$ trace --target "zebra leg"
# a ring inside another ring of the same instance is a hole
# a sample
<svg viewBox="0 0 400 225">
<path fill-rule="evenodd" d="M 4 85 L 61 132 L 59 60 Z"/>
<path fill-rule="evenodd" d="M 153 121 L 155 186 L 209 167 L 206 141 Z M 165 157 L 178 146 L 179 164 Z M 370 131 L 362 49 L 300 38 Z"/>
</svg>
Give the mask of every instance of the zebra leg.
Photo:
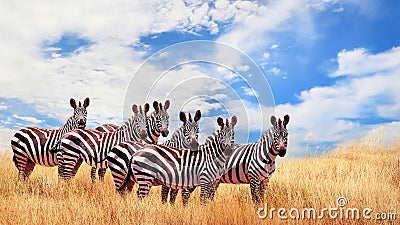
<svg viewBox="0 0 400 225">
<path fill-rule="evenodd" d="M 186 206 L 190 197 L 191 193 L 195 190 L 196 187 L 192 187 L 194 188 L 184 189 L 183 189 L 181 194 L 182 196 L 182 200 L 183 206 Z"/>
<path fill-rule="evenodd" d="M 202 204 L 206 204 L 208 199 L 209 199 L 210 194 L 211 184 L 209 183 L 205 183 L 201 184 L 200 203 Z"/>
<path fill-rule="evenodd" d="M 256 207 L 258 207 L 260 204 L 260 197 L 259 199 L 260 193 L 260 186 L 256 179 L 251 179 L 250 182 L 250 189 L 252 197 L 252 200 Z"/>
<path fill-rule="evenodd" d="M 104 181 L 105 174 L 106 172 L 106 168 L 100 168 L 98 171 L 99 180 L 102 181 Z"/>
<path fill-rule="evenodd" d="M 213 202 L 215 195 L 216 191 L 219 186 L 220 182 L 219 180 L 215 181 L 214 181 L 211 188 L 210 195 L 210 200 L 212 200 Z"/>
<path fill-rule="evenodd" d="M 260 194 L 259 198 L 260 198 L 262 205 L 264 202 L 264 195 L 266 187 L 268 186 L 269 178 L 265 179 L 260 185 Z"/>
<path fill-rule="evenodd" d="M 18 170 L 18 181 L 25 181 L 25 177 L 24 175 L 25 169 L 27 165 L 29 159 L 25 157 L 21 158 L 22 157 L 16 157 L 16 155 L 14 152 L 13 160 L 14 164 Z M 14 147 L 13 145 L 12 147 Z"/>
<path fill-rule="evenodd" d="M 130 179 L 127 183 L 126 185 L 125 192 L 127 194 L 132 192 L 135 182 Z"/>
<path fill-rule="evenodd" d="M 67 162 L 65 156 L 63 159 L 62 168 L 63 166 L 63 171 L 61 177 L 64 180 L 68 180 L 70 179 L 76 174 L 77 170 L 76 166 L 80 159 L 81 160 L 83 159 L 79 158 L 68 158 L 68 160 Z"/>
<path fill-rule="evenodd" d="M 152 186 L 152 181 L 150 180 L 143 180 L 145 181 L 140 181 L 140 184 L 138 181 L 139 187 L 137 191 L 137 195 L 139 199 L 140 200 L 141 200 L 148 195 L 149 192 Z"/>
<path fill-rule="evenodd" d="M 177 189 L 171 189 L 170 194 L 170 204 L 173 205 L 175 204 L 176 198 L 179 190 Z"/>
<path fill-rule="evenodd" d="M 170 188 L 166 186 L 163 185 L 161 191 L 161 200 L 162 204 L 165 204 L 166 203 L 168 199 L 168 195 Z"/>
<path fill-rule="evenodd" d="M 33 171 L 34 168 L 36 164 L 30 160 L 28 159 L 24 172 L 23 176 L 24 181 L 28 181 L 27 180 Z"/>
<path fill-rule="evenodd" d="M 95 184 L 96 178 L 96 172 L 97 168 L 96 167 L 92 167 L 91 169 L 90 176 L 93 184 L 94 182 Z"/>
<path fill-rule="evenodd" d="M 75 176 L 83 161 L 82 157 L 81 159 L 80 157 L 74 167 L 73 172 L 72 170 L 71 176 L 73 177 Z"/>
</svg>

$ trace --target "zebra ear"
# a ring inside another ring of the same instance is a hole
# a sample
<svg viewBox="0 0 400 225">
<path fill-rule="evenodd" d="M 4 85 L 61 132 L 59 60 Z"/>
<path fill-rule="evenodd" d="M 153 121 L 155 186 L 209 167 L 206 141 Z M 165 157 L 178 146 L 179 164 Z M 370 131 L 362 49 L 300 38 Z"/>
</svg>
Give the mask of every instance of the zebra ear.
<svg viewBox="0 0 400 225">
<path fill-rule="evenodd" d="M 149 105 L 147 102 L 144 107 L 145 114 L 146 113 L 149 111 Z"/>
<path fill-rule="evenodd" d="M 273 126 L 275 127 L 277 125 L 276 121 L 276 117 L 275 116 L 271 116 L 271 117 L 270 121 Z"/>
<path fill-rule="evenodd" d="M 233 116 L 231 120 L 231 123 L 232 127 L 236 125 L 237 121 L 237 117 L 235 116 Z"/>
<path fill-rule="evenodd" d="M 220 117 L 218 117 L 217 121 L 218 125 L 222 128 L 224 127 L 224 123 L 222 118 Z"/>
<path fill-rule="evenodd" d="M 166 100 L 164 106 L 164 110 L 167 110 L 168 109 L 170 105 L 170 101 L 168 100 Z"/>
<path fill-rule="evenodd" d="M 153 102 L 153 106 L 156 112 L 157 111 L 159 110 L 159 103 L 156 101 Z"/>
<path fill-rule="evenodd" d="M 201 111 L 199 110 L 197 110 L 194 117 L 194 121 L 197 122 L 201 117 Z"/>
<path fill-rule="evenodd" d="M 284 119 L 283 124 L 286 129 L 286 125 L 288 124 L 290 118 L 288 114 L 287 113 L 284 117 Z"/>
<path fill-rule="evenodd" d="M 88 96 L 84 101 L 83 107 L 87 108 L 89 106 L 90 100 Z"/>
<path fill-rule="evenodd" d="M 77 106 L 76 105 L 76 101 L 72 98 L 71 97 L 70 102 L 71 107 L 75 109 Z"/>
<path fill-rule="evenodd" d="M 185 113 L 181 111 L 179 115 L 181 121 L 185 123 L 186 123 L 187 120 L 186 117 Z"/>
<path fill-rule="evenodd" d="M 135 103 L 132 107 L 132 111 L 136 114 L 138 113 L 138 107 Z"/>
</svg>

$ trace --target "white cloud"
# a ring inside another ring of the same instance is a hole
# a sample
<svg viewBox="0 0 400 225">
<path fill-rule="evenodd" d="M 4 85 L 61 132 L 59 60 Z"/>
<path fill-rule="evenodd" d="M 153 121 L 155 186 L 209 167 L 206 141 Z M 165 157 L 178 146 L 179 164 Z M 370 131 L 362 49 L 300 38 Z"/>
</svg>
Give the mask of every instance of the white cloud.
<svg viewBox="0 0 400 225">
<path fill-rule="evenodd" d="M 271 1 L 254 9 L 254 13 L 247 16 L 240 20 L 235 22 L 231 27 L 230 31 L 220 36 L 217 40 L 233 46 L 239 48 L 247 53 L 260 50 L 260 46 L 271 46 L 271 49 L 278 47 L 271 33 L 274 31 L 290 30 L 296 32 L 300 36 L 310 38 L 314 38 L 313 23 L 310 11 L 306 6 L 307 0 L 290 1 L 292 0 L 286 0 L 282 1 Z"/>
<path fill-rule="evenodd" d="M 239 71 L 243 71 L 244 72 L 249 70 L 251 68 L 247 65 L 238 65 L 234 67 L 236 68 L 235 69 Z"/>
<path fill-rule="evenodd" d="M 371 127 L 368 132 L 365 133 L 364 137 L 361 138 L 361 141 L 366 142 L 376 141 L 378 145 L 378 146 L 387 145 L 391 145 L 395 143 L 400 141 L 399 137 L 400 131 L 400 122 L 390 122 L 372 126 Z"/>
<path fill-rule="evenodd" d="M 274 44 L 269 48 L 272 50 L 278 48 L 280 46 L 278 44 Z"/>
<path fill-rule="evenodd" d="M 8 109 L 8 106 L 3 103 L 0 103 L 0 110 L 3 110 Z"/>
<path fill-rule="evenodd" d="M 301 102 L 298 104 L 285 104 L 277 106 L 278 115 L 289 113 L 291 117 L 290 128 L 292 132 L 290 134 L 290 145 L 294 150 L 299 152 L 304 151 L 303 147 L 310 132 L 309 140 L 311 144 L 328 143 L 336 143 L 360 138 L 360 134 L 375 127 L 359 121 L 376 117 L 390 120 L 399 121 L 400 117 L 398 113 L 400 109 L 400 97 L 398 94 L 398 85 L 400 82 L 400 67 L 394 67 L 387 63 L 387 68 L 379 66 L 379 69 L 371 70 L 373 74 L 368 70 L 364 70 L 364 66 L 371 69 L 370 65 L 362 60 L 353 65 L 353 57 L 347 61 L 341 58 L 338 71 L 343 68 L 343 64 L 352 66 L 347 67 L 350 71 L 353 67 L 361 66 L 356 72 L 359 76 L 351 76 L 347 79 L 343 81 L 339 81 L 332 86 L 314 87 L 301 93 L 298 97 Z M 370 58 L 381 57 L 384 53 L 378 53 L 363 59 L 369 62 Z M 394 122 L 387 130 L 397 127 L 400 123 Z M 364 76 L 363 72 L 370 76 Z M 385 74 L 380 72 L 385 70 Z M 375 125 L 378 127 L 382 125 Z"/>
<path fill-rule="evenodd" d="M 239 17 L 244 18 L 254 10 L 251 6 L 256 3 L 236 4 L 232 8 L 224 2 L 219 2 L 217 7 L 212 7 L 212 3 L 194 4 L 187 4 L 183 1 L 178 0 L 170 1 L 147 1 L 144 5 L 142 2 L 128 1 L 109 2 L 100 4 L 96 1 L 86 1 L 84 5 L 79 1 L 72 0 L 67 2 L 5 2 L 0 9 L 0 13 L 5 20 L 0 26 L 0 72 L 2 81 L 0 85 L 0 96 L 6 98 L 16 98 L 33 105 L 38 112 L 63 121 L 72 114 L 68 102 L 70 97 L 81 100 L 88 96 L 92 100 L 88 110 L 88 127 L 92 127 L 103 121 L 116 121 L 121 123 L 122 107 L 124 103 L 124 95 L 128 84 L 135 70 L 139 67 L 147 53 L 136 50 L 131 47 L 140 45 L 139 41 L 142 36 L 164 32 L 173 31 L 195 33 L 203 29 L 215 34 L 219 31 L 216 22 L 229 23 L 233 20 L 240 21 Z M 93 43 L 88 47 L 76 51 L 64 58 L 58 52 L 60 47 L 46 47 L 44 43 L 52 44 L 57 43 L 64 34 L 74 34 Z M 49 58 L 44 58 L 44 53 L 51 53 Z M 8 87 L 14 87 L 11 92 Z"/>
<path fill-rule="evenodd" d="M 14 130 L 0 126 L 0 152 L 3 152 L 5 150 L 9 150 L 9 152 L 12 152 L 11 149 L 10 143 L 11 139 L 13 136 L 15 132 Z"/>
<path fill-rule="evenodd" d="M 14 114 L 11 116 L 17 119 L 24 120 L 24 121 L 36 124 L 42 123 L 45 121 L 32 117 L 27 117 L 21 116 Z"/>
<path fill-rule="evenodd" d="M 269 59 L 270 57 L 270 53 L 269 52 L 265 52 L 263 55 L 263 56 L 265 59 Z"/>
<path fill-rule="evenodd" d="M 338 57 L 337 61 L 339 65 L 338 70 L 332 73 L 331 76 L 335 77 L 347 75 L 352 76 L 356 76 L 372 74 L 400 68 L 400 61 L 398 60 L 400 57 L 400 47 L 395 47 L 387 51 L 376 54 L 369 53 L 366 48 L 358 48 L 350 51 L 344 50 L 338 53 Z"/>
</svg>

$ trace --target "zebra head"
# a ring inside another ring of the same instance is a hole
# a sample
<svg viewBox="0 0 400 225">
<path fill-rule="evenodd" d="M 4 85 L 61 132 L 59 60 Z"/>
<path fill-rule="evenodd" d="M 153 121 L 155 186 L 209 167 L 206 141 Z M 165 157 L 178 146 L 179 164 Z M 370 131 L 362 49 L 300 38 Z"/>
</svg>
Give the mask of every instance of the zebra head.
<svg viewBox="0 0 400 225">
<path fill-rule="evenodd" d="M 271 128 L 272 138 L 272 153 L 275 155 L 279 155 L 280 157 L 284 157 L 286 153 L 287 149 L 287 144 L 288 132 L 286 128 L 286 126 L 288 123 L 290 118 L 289 115 L 285 115 L 283 122 L 279 117 L 278 122 L 275 116 L 271 116 L 271 124 L 274 126 Z"/>
<path fill-rule="evenodd" d="M 70 104 L 73 109 L 74 107 L 73 121 L 77 126 L 80 129 L 84 129 L 86 125 L 87 116 L 87 112 L 86 108 L 89 106 L 90 100 L 88 97 L 84 100 L 83 106 L 79 100 L 78 104 L 78 106 L 73 98 L 70 99 Z"/>
<path fill-rule="evenodd" d="M 167 108 L 168 109 L 170 105 L 170 101 L 168 100 L 166 100 L 164 106 L 156 101 L 153 102 L 153 106 L 155 110 L 155 116 L 154 114 L 155 120 L 155 125 L 157 130 L 161 133 L 163 137 L 167 137 L 169 133 L 168 126 L 169 128 L 169 116 L 167 112 Z"/>
<path fill-rule="evenodd" d="M 149 105 L 147 102 L 144 106 L 144 110 L 143 111 L 142 106 L 138 106 L 134 104 L 132 107 L 132 110 L 134 114 L 132 123 L 134 124 L 133 131 L 136 135 L 137 133 L 139 137 L 144 140 L 147 136 L 147 126 L 146 128 L 147 116 L 146 114 L 149 110 Z"/>
<path fill-rule="evenodd" d="M 183 123 L 182 128 L 181 126 L 182 131 L 181 135 L 183 135 L 182 141 L 185 143 L 184 146 L 189 146 L 190 150 L 193 151 L 198 151 L 199 141 L 198 143 L 198 138 L 199 128 L 197 122 L 201 117 L 201 111 L 197 110 L 195 114 L 194 119 L 192 119 L 190 112 L 188 120 L 184 112 L 180 112 L 180 119 Z"/>
<path fill-rule="evenodd" d="M 225 154 L 226 155 L 230 155 L 232 152 L 234 145 L 234 126 L 236 125 L 237 121 L 237 117 L 233 116 L 230 124 L 228 118 L 226 119 L 226 123 L 224 124 L 222 117 L 218 117 L 217 122 L 220 127 L 217 138 L 220 145 Z"/>
</svg>

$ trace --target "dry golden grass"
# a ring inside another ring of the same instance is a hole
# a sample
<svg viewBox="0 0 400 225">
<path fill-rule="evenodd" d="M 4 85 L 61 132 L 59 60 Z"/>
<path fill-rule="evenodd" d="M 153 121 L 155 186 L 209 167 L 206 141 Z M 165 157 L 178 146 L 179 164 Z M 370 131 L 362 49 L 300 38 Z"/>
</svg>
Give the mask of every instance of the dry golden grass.
<svg viewBox="0 0 400 225">
<path fill-rule="evenodd" d="M 182 207 L 179 197 L 175 206 L 160 204 L 160 187 L 152 188 L 150 196 L 143 201 L 139 201 L 134 193 L 124 198 L 116 194 L 110 173 L 107 173 L 105 182 L 92 184 L 89 177 L 89 166 L 83 165 L 75 178 L 69 183 L 58 182 L 56 168 L 45 168 L 38 166 L 26 184 L 17 184 L 17 171 L 12 162 L 10 153 L 0 156 L 0 224 L 400 224 L 400 144 L 385 147 L 379 142 L 372 141 L 366 144 L 356 143 L 347 147 L 342 147 L 324 155 L 283 160 L 272 177 L 265 198 L 269 208 L 302 209 L 309 206 L 318 209 L 330 206 L 337 207 L 336 199 L 343 195 L 350 202 L 344 207 L 372 208 L 371 217 L 377 212 L 396 212 L 396 220 L 331 219 L 326 215 L 324 219 L 291 219 L 283 220 L 278 218 L 275 210 L 274 218 L 258 219 L 252 204 L 248 185 L 221 185 L 217 192 L 215 201 L 205 205 L 199 205 L 199 189 L 193 194 L 188 207 Z"/>
</svg>

